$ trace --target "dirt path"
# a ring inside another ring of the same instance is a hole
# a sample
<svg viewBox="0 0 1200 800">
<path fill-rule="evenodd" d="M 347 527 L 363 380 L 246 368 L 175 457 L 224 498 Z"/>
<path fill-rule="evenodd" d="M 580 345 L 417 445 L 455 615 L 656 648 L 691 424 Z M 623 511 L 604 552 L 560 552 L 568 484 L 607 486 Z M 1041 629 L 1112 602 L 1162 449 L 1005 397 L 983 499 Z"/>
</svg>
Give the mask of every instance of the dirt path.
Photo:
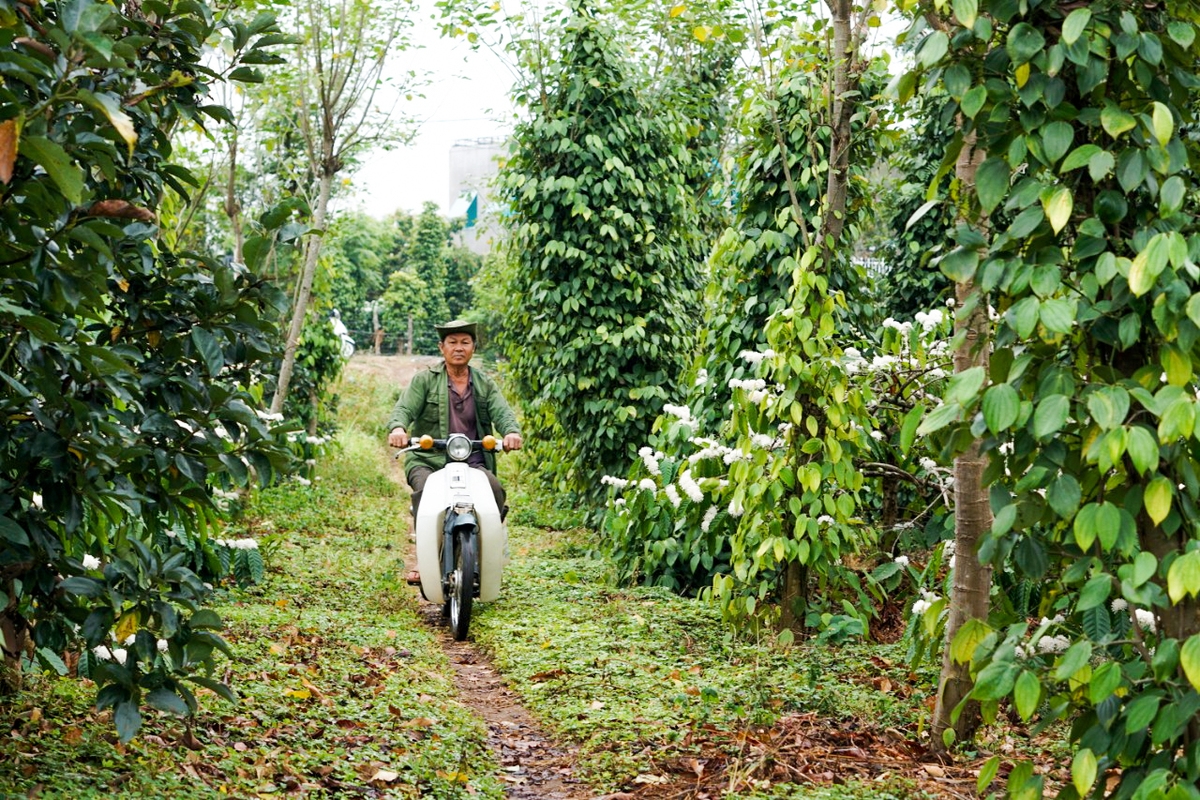
<svg viewBox="0 0 1200 800">
<path fill-rule="evenodd" d="M 474 711 L 488 726 L 488 742 L 503 770 L 502 779 L 508 785 L 507 796 L 513 800 L 585 800 L 594 796 L 583 783 L 574 777 L 573 752 L 552 742 L 493 667 L 485 654 L 471 642 L 456 642 L 442 620 L 440 607 L 422 601 L 420 609 L 424 620 L 433 630 L 455 671 L 454 682 L 463 704 Z M 348 369 L 372 375 L 382 375 L 395 384 L 406 386 L 415 372 L 437 360 L 429 357 L 377 356 L 358 356 L 348 364 Z M 415 564 L 413 545 L 410 540 L 405 547 L 405 564 Z M 397 463 L 393 472 L 394 480 L 403 485 L 403 477 Z"/>
</svg>

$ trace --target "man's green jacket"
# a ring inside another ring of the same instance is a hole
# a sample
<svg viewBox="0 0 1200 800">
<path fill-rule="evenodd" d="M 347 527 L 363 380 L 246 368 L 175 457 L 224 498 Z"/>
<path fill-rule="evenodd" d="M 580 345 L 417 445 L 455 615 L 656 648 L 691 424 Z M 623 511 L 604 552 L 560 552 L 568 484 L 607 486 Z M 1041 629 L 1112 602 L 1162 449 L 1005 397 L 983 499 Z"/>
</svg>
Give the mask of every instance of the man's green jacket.
<svg viewBox="0 0 1200 800">
<path fill-rule="evenodd" d="M 413 440 L 427 434 L 442 440 L 449 435 L 449 394 L 445 363 L 442 361 L 426 370 L 417 373 L 394 407 L 387 425 L 388 432 L 402 426 Z M 476 409 L 477 427 L 476 440 L 497 430 L 502 434 L 521 433 L 516 417 L 495 382 L 480 370 L 469 367 Z M 416 466 L 426 466 L 435 470 L 444 466 L 446 460 L 444 452 L 415 450 L 406 455 L 406 475 Z M 484 452 L 486 467 L 495 474 L 495 454 Z"/>
</svg>

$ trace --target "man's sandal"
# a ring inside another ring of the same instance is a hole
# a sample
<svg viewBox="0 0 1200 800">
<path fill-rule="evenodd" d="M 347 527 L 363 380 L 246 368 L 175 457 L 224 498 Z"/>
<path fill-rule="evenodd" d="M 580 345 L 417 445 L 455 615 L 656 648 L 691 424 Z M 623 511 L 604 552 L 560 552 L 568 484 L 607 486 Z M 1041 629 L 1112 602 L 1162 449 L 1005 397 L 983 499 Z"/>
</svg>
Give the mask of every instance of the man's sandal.
<svg viewBox="0 0 1200 800">
<path fill-rule="evenodd" d="M 406 578 L 406 583 L 409 585 L 420 585 L 421 581 L 420 575 L 417 570 L 412 570 L 407 573 Z"/>
</svg>

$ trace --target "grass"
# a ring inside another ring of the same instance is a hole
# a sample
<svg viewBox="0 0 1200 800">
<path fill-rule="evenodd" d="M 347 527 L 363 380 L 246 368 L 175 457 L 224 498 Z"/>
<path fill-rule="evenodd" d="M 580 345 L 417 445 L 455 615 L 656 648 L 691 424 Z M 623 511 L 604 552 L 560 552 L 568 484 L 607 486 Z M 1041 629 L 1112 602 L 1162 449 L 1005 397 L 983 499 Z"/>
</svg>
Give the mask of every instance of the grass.
<svg viewBox="0 0 1200 800">
<path fill-rule="evenodd" d="M 222 669 L 240 696 L 235 706 L 206 694 L 194 725 L 150 711 L 142 735 L 126 746 L 117 743 L 109 715 L 91 708 L 95 687 L 75 680 L 31 675 L 25 692 L 0 707 L 0 725 L 12 733 L 0 742 L 0 797 L 23 796 L 40 788 L 44 796 L 90 798 L 273 796 L 503 797 L 502 771 L 487 748 L 484 723 L 455 697 L 451 666 L 417 609 L 413 591 L 403 583 L 404 499 L 369 411 L 393 397 L 394 388 L 352 373 L 342 385 L 342 411 L 357 422 L 345 426 L 312 487 L 290 484 L 261 492 L 233 534 L 256 536 L 269 553 L 269 578 L 261 587 L 223 592 L 219 606 L 235 656 Z M 533 466 L 520 453 L 501 462 L 510 493 L 511 561 L 500 601 L 478 605 L 471 635 L 546 729 L 578 753 L 577 772 L 597 794 L 618 789 L 643 791 L 689 764 L 723 764 L 726 799 L 891 800 L 932 797 L 927 783 L 899 774 L 882 783 L 846 773 L 838 785 L 814 785 L 780 775 L 764 742 L 790 720 L 811 718 L 828 731 L 895 732 L 914 741 L 928 717 L 926 706 L 936 673 L 932 668 L 913 675 L 904 664 L 904 645 L 802 643 L 787 649 L 730 630 L 711 606 L 654 589 L 614 587 L 607 564 L 592 557 L 593 533 L 577 527 L 582 514 L 531 495 Z"/>
<path fill-rule="evenodd" d="M 349 428 L 338 437 L 339 448 L 320 470 L 322 481 L 307 489 L 293 483 L 260 493 L 244 523 L 246 532 L 271 542 L 271 572 L 264 587 L 225 593 L 219 605 L 236 658 L 223 666 L 240 699 L 234 706 L 207 694 L 192 732 L 176 719 L 149 712 L 142 735 L 127 745 L 117 744 L 108 714 L 90 709 L 95 687 L 74 680 L 35 676 L 16 702 L 0 708 L 0 724 L 14 734 L 0 744 L 0 796 L 23 795 L 40 785 L 47 796 L 136 798 L 149 797 L 243 797 L 288 794 L 400 797 L 502 797 L 498 768 L 486 745 L 486 729 L 474 714 L 455 700 L 449 663 L 428 628 L 417 616 L 411 590 L 403 584 L 400 546 L 405 535 L 400 488 L 389 479 L 379 441 Z"/>
</svg>

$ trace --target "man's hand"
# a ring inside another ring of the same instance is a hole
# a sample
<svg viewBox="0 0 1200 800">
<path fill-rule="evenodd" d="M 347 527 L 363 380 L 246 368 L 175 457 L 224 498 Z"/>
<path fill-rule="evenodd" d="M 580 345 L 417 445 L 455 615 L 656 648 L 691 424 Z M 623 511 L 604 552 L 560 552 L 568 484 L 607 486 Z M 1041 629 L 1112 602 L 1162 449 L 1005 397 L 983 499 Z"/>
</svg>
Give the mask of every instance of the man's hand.
<svg viewBox="0 0 1200 800">
<path fill-rule="evenodd" d="M 390 433 L 388 437 L 388 445 L 397 448 L 403 448 L 409 445 L 409 436 L 403 427 L 395 427 Z"/>
<path fill-rule="evenodd" d="M 523 443 L 522 437 L 516 433 L 509 433 L 504 436 L 503 441 L 503 447 L 505 451 L 513 451 L 520 450 Z"/>
</svg>

